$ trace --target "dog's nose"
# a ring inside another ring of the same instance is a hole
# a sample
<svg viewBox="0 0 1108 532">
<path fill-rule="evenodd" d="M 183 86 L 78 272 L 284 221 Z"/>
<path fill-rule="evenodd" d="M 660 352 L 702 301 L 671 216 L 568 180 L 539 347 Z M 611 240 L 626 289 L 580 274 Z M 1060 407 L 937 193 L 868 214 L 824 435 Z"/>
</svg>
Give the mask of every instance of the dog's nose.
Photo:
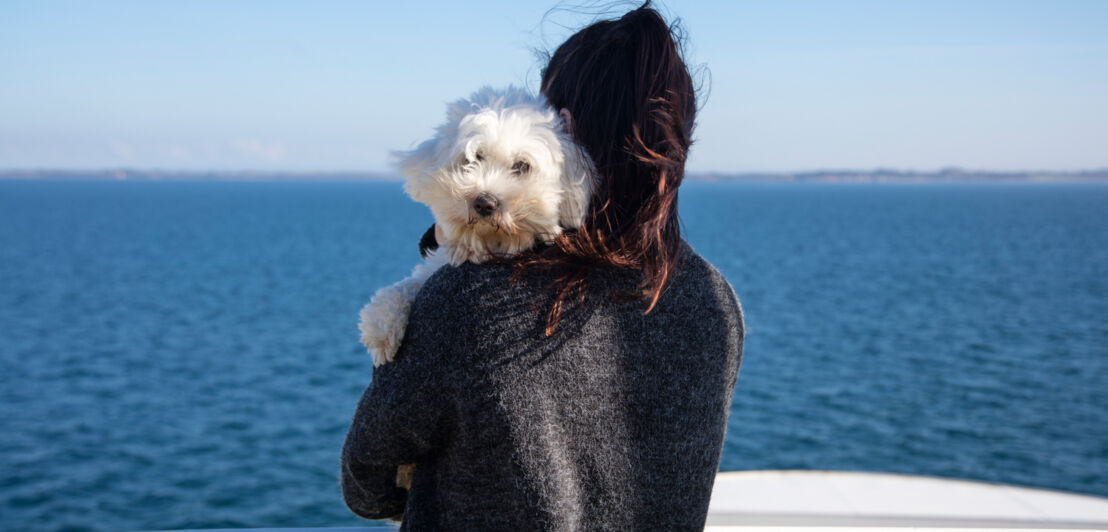
<svg viewBox="0 0 1108 532">
<path fill-rule="evenodd" d="M 477 214 L 482 217 L 488 217 L 495 213 L 499 205 L 499 200 L 493 195 L 486 193 L 482 193 L 473 200 L 472 207 Z"/>
</svg>

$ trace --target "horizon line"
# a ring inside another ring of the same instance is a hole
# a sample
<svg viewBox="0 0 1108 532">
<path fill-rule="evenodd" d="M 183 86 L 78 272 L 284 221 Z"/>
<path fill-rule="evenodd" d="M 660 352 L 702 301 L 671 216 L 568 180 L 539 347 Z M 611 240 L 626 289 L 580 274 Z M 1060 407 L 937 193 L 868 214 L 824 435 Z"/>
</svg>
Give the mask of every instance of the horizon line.
<svg viewBox="0 0 1108 532">
<path fill-rule="evenodd" d="M 306 170 L 283 169 L 220 168 L 198 169 L 117 166 L 113 167 L 0 167 L 0 178 L 19 176 L 42 176 L 50 173 L 73 175 L 121 174 L 134 177 L 147 176 L 191 175 L 226 176 L 326 176 L 401 177 L 396 170 L 362 169 L 310 169 Z M 1007 170 L 983 168 L 971 168 L 949 165 L 931 169 L 881 166 L 863 167 L 820 167 L 808 169 L 778 170 L 753 170 L 749 169 L 721 170 L 716 169 L 686 171 L 685 176 L 714 176 L 718 177 L 737 176 L 790 176 L 822 174 L 921 175 L 991 175 L 995 176 L 1036 175 L 1089 175 L 1108 174 L 1108 165 L 1104 166 L 1065 170 L 1061 169 L 1038 168 Z"/>
</svg>

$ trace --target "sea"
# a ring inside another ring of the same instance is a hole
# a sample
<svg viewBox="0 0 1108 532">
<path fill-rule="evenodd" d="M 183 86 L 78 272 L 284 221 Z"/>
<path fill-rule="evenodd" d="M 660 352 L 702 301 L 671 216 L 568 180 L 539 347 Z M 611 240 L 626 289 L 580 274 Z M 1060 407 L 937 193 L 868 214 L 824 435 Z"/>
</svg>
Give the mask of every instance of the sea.
<svg viewBox="0 0 1108 532">
<path fill-rule="evenodd" d="M 186 528 L 344 526 L 364 524 L 344 507 L 338 487 L 339 452 L 357 400 L 372 376 L 372 361 L 358 341 L 357 313 L 377 289 L 405 277 L 418 260 L 417 241 L 432 221 L 427 208 L 406 198 L 398 182 L 285 181 L 34 181 L 0 181 L 0 530 L 115 531 Z M 680 212 L 687 241 L 729 279 L 742 303 L 748 329 L 720 467 L 724 470 L 801 469 L 879 471 L 969 479 L 1108 496 L 1108 184 L 828 184 L 688 182 L 681 188 Z"/>
</svg>

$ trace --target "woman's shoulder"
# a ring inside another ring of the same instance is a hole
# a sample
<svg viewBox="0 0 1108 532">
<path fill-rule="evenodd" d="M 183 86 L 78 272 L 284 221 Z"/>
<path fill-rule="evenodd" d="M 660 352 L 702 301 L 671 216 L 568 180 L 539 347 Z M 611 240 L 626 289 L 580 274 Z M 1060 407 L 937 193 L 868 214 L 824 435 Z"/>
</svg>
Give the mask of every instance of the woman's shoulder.
<svg viewBox="0 0 1108 532">
<path fill-rule="evenodd" d="M 445 265 L 436 270 L 423 285 L 412 302 L 403 343 L 397 358 L 408 358 L 413 354 L 418 354 L 415 358 L 425 364 L 431 364 L 440 359 L 454 359 L 465 352 L 466 347 L 479 335 L 482 320 L 488 318 L 495 305 L 490 301 L 510 280 L 510 270 L 495 264 L 476 265 L 467 263 L 460 266 Z"/>
<path fill-rule="evenodd" d="M 430 277 L 418 294 L 412 308 L 411 323 L 448 328 L 458 335 L 467 337 L 508 325 L 528 330 L 542 321 L 543 312 L 553 301 L 556 272 L 531 268 L 518 274 L 511 264 L 500 263 L 464 264 L 457 266 L 442 266 Z M 734 289 L 718 269 L 686 243 L 682 242 L 680 265 L 663 294 L 664 307 L 673 306 L 683 314 L 724 319 L 737 328 L 742 329 L 742 310 Z M 635 293 L 642 275 L 636 270 L 618 268 L 598 267 L 589 274 L 585 287 L 589 299 L 598 305 L 607 306 L 622 299 L 610 297 L 613 293 Z M 641 312 L 640 306 L 632 305 L 626 309 L 619 305 L 621 309 L 631 312 Z"/>
<path fill-rule="evenodd" d="M 736 292 L 731 284 L 715 266 L 699 254 L 686 242 L 682 240 L 681 260 L 674 283 L 674 287 L 684 299 L 700 300 L 706 307 L 715 308 L 733 316 L 741 331 L 743 321 L 741 305 Z"/>
<path fill-rule="evenodd" d="M 492 263 L 475 264 L 471 263 L 464 263 L 458 266 L 448 265 L 442 266 L 429 278 L 421 289 L 417 297 L 423 304 L 456 311 L 461 310 L 473 310 L 483 306 L 494 304 L 496 299 L 502 295 L 505 290 L 517 284 L 513 282 L 512 267 L 506 264 Z"/>
<path fill-rule="evenodd" d="M 735 294 L 733 288 L 720 271 L 711 263 L 692 248 L 685 240 L 681 242 L 681 260 L 679 273 L 691 281 L 702 281 L 714 290 L 730 292 L 731 296 Z"/>
<path fill-rule="evenodd" d="M 515 352 L 545 338 L 542 331 L 544 312 L 554 292 L 544 280 L 547 276 L 529 273 L 515 278 L 511 264 L 490 263 L 476 264 L 467 263 L 457 266 L 444 266 L 431 276 L 417 295 L 410 313 L 405 344 L 410 350 L 436 352 L 427 359 L 446 360 L 454 367 L 472 368 L 471 364 L 462 364 L 458 361 L 489 360 L 493 357 Z"/>
<path fill-rule="evenodd" d="M 550 271 L 531 269 L 515 276 L 512 264 L 492 263 L 475 264 L 465 263 L 458 266 L 447 265 L 440 268 L 428 280 L 419 293 L 416 301 L 456 316 L 460 312 L 486 311 L 503 307 L 505 299 L 538 297 L 548 292 L 557 275 Z M 700 255 L 687 242 L 682 241 L 680 263 L 672 287 L 689 295 L 699 294 L 727 297 L 738 307 L 738 299 L 732 286 L 716 267 Z M 598 267 L 589 278 L 594 288 L 633 290 L 641 278 L 637 271 L 618 268 Z"/>
<path fill-rule="evenodd" d="M 528 272 L 518 277 L 513 275 L 513 268 L 510 264 L 494 263 L 465 263 L 457 266 L 447 265 L 440 268 L 428 279 L 417 295 L 412 308 L 412 320 L 444 322 L 458 328 L 471 326 L 480 327 L 490 320 L 506 319 L 523 307 L 530 308 L 546 296 L 549 286 L 545 272 Z"/>
</svg>

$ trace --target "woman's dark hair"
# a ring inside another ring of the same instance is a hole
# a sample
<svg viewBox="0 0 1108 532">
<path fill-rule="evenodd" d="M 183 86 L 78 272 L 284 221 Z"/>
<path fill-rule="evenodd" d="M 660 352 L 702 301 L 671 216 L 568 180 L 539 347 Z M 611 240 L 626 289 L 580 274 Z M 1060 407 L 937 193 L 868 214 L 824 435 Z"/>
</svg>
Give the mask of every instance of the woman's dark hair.
<svg viewBox="0 0 1108 532">
<path fill-rule="evenodd" d="M 555 109 L 567 108 L 573 117 L 572 135 L 592 158 L 597 170 L 595 191 L 582 227 L 559 236 L 553 246 L 523 256 L 517 263 L 517 273 L 529 267 L 544 267 L 558 270 L 555 300 L 547 316 L 546 334 L 551 334 L 559 319 L 565 300 L 576 291 L 583 298 L 587 269 L 598 265 L 640 269 L 643 275 L 638 293 L 627 295 L 648 301 L 644 314 L 652 310 L 679 261 L 681 236 L 677 210 L 678 188 L 684 178 L 684 165 L 690 145 L 696 111 L 695 89 L 671 26 L 647 3 L 616 20 L 596 22 L 575 33 L 554 52 L 542 74 L 541 91 Z"/>
</svg>

